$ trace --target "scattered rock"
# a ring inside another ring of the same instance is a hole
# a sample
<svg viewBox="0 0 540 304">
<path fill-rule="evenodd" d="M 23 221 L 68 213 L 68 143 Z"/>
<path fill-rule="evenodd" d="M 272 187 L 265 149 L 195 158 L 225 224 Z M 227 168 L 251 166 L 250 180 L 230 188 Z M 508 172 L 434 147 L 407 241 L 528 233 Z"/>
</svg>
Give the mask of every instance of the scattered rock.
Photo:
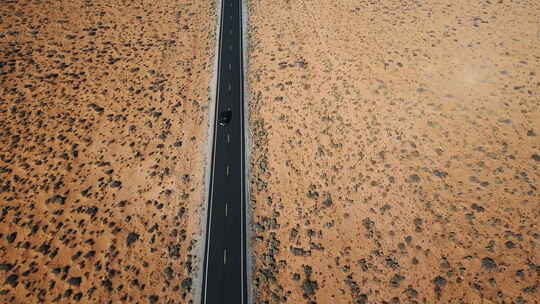
<svg viewBox="0 0 540 304">
<path fill-rule="evenodd" d="M 181 285 L 184 290 L 191 291 L 192 284 L 192 280 L 191 278 L 187 278 L 182 281 Z"/>
<path fill-rule="evenodd" d="M 130 232 L 127 237 L 126 239 L 126 243 L 128 247 L 132 245 L 133 243 L 139 239 L 140 235 L 136 233 L 132 232 Z"/>
<path fill-rule="evenodd" d="M 174 259 L 179 259 L 180 257 L 180 249 L 181 249 L 180 245 L 176 244 L 175 244 L 168 247 L 168 251 L 169 257 L 173 258 Z"/>
<path fill-rule="evenodd" d="M 414 175 L 410 175 L 406 180 L 407 183 L 418 183 L 422 180 L 421 179 L 417 174 L 412 174 Z"/>
<path fill-rule="evenodd" d="M 104 108 L 97 105 L 93 103 L 90 103 L 92 104 L 87 105 L 95 111 L 99 113 L 102 113 L 104 110 Z"/>
<path fill-rule="evenodd" d="M 447 280 L 444 278 L 440 276 L 438 276 L 433 279 L 434 284 L 437 286 L 437 287 L 442 289 L 447 284 Z"/>
<path fill-rule="evenodd" d="M 481 206 L 480 206 L 475 203 L 474 202 L 471 206 L 472 209 L 478 212 L 483 212 L 486 210 Z"/>
<path fill-rule="evenodd" d="M 148 298 L 150 304 L 154 304 L 158 302 L 159 298 L 157 295 L 150 295 Z"/>
<path fill-rule="evenodd" d="M 68 284 L 69 284 L 73 286 L 80 286 L 82 280 L 81 277 L 73 277 L 68 280 Z"/>
<path fill-rule="evenodd" d="M 406 278 L 398 274 L 395 274 L 391 279 L 389 283 L 390 283 L 390 286 L 394 288 L 398 288 L 400 285 L 401 281 L 402 281 Z"/>
<path fill-rule="evenodd" d="M 301 287 L 303 291 L 303 294 L 304 298 L 310 298 L 315 294 L 319 287 L 317 282 L 307 279 L 306 278 L 303 282 Z"/>
<path fill-rule="evenodd" d="M 6 239 L 8 243 L 12 243 L 16 240 L 18 232 L 14 232 L 9 234 L 6 237 Z"/>
<path fill-rule="evenodd" d="M 10 274 L 5 280 L 5 284 L 7 284 L 14 288 L 18 285 L 18 281 L 19 277 L 17 274 Z"/>
<path fill-rule="evenodd" d="M 323 205 L 326 207 L 331 207 L 333 203 L 331 199 L 329 198 L 323 201 Z"/>
<path fill-rule="evenodd" d="M 296 256 L 307 256 L 311 255 L 311 252 L 309 251 L 307 251 L 301 248 L 291 247 L 291 252 Z"/>
<path fill-rule="evenodd" d="M 497 267 L 497 265 L 494 260 L 488 257 L 486 257 L 482 259 L 481 264 L 482 268 L 483 268 L 490 271 L 496 269 Z"/>
<path fill-rule="evenodd" d="M 111 183 L 111 187 L 114 188 L 120 188 L 122 186 L 122 182 L 118 181 L 112 181 Z"/>
</svg>

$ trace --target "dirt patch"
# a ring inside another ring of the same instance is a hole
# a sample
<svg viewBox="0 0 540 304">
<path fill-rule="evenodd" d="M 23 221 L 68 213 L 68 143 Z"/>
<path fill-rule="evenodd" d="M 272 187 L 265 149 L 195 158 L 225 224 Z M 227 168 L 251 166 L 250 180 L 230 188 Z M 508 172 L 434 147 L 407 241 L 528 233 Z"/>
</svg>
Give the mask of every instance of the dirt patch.
<svg viewBox="0 0 540 304">
<path fill-rule="evenodd" d="M 0 303 L 73 302 L 98 303 L 188 303 L 191 298 L 192 280 L 198 260 L 190 252 L 200 239 L 200 213 L 204 197 L 204 172 L 210 83 L 214 53 L 215 1 L 74 1 L 4 1 L 0 9 L 1 22 L 0 39 L 0 147 L 0 278 Z"/>
<path fill-rule="evenodd" d="M 249 1 L 250 41 L 249 59 L 250 125 L 253 141 L 251 171 L 254 238 L 254 283 L 257 303 L 436 303 L 536 303 L 539 297 L 540 259 L 537 248 L 540 244 L 538 202 L 540 133 L 539 74 L 539 29 L 540 7 L 537 2 L 480 1 L 427 2 L 409 1 Z"/>
</svg>

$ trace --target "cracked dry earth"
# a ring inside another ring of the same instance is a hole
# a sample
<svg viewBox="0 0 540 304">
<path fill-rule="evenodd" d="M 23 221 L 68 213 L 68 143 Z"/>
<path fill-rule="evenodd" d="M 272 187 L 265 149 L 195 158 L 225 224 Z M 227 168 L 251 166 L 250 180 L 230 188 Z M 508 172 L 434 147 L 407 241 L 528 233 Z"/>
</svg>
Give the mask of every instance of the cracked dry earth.
<svg viewBox="0 0 540 304">
<path fill-rule="evenodd" d="M 353 0 L 333 1 L 289 0 L 285 1 L 249 1 L 249 48 L 250 124 L 252 137 L 251 186 L 253 220 L 254 282 L 257 303 L 540 303 L 540 128 L 540 1 L 426 1 L 393 0 L 371 1 Z"/>
<path fill-rule="evenodd" d="M 208 118 L 208 90 L 213 66 L 215 15 L 215 3 L 211 1 L 170 1 L 166 0 L 110 1 L 106 0 L 38 1 L 3 1 L 0 10 L 0 210 L 0 303 L 187 303 L 191 301 L 193 276 L 198 263 L 192 251 L 200 236 L 200 211 L 204 197 L 204 164 Z"/>
</svg>

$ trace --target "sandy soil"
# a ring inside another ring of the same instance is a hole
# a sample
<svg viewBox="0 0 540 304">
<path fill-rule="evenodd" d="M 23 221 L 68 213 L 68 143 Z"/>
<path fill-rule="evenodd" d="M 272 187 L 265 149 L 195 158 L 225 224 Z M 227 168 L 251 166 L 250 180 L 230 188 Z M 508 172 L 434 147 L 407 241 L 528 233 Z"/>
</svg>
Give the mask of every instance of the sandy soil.
<svg viewBox="0 0 540 304">
<path fill-rule="evenodd" d="M 204 197 L 204 172 L 208 123 L 209 87 L 213 66 L 215 15 L 215 1 L 197 1 L 141 0 L 135 1 L 83 0 L 3 1 L 0 7 L 0 276 L 0 303 L 72 302 L 97 303 L 186 303 L 190 301 L 196 263 L 192 250 L 200 237 L 200 212 Z"/>
<path fill-rule="evenodd" d="M 371 1 L 331 1 L 289 0 L 285 1 L 249 1 L 250 26 L 249 81 L 251 89 L 250 122 L 253 144 L 251 185 L 254 233 L 254 285 L 258 303 L 540 303 L 540 105 L 540 1 L 413 1 L 393 0 Z"/>
</svg>

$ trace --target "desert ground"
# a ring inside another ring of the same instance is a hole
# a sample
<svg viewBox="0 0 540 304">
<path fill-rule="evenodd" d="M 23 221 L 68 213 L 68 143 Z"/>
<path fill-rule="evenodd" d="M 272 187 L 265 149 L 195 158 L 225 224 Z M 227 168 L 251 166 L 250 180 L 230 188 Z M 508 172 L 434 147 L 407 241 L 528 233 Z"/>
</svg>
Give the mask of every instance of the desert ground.
<svg viewBox="0 0 540 304">
<path fill-rule="evenodd" d="M 249 63 L 251 155 L 251 207 L 253 215 L 253 284 L 256 303 L 540 303 L 540 298 L 540 1 L 420 1 L 398 0 L 364 1 L 317 1 L 311 0 L 257 1 L 249 0 Z"/>
<path fill-rule="evenodd" d="M 200 240 L 201 212 L 205 198 L 204 181 L 208 126 L 209 88 L 214 67 L 216 1 L 179 1 L 163 0 L 111 1 L 107 0 L 25 1 L 1 1 L 0 14 L 0 303 L 189 303 L 193 297 L 192 291 L 198 262 L 194 252 Z"/>
<path fill-rule="evenodd" d="M 434 1 L 384 0 L 378 1 L 248 0 L 248 49 L 250 161 L 254 303 L 540 303 L 540 49 L 540 1 Z M 0 303 L 190 303 L 194 297 L 204 212 L 208 122 L 215 46 L 216 1 L 122 0 L 3 1 L 0 15 Z"/>
</svg>

